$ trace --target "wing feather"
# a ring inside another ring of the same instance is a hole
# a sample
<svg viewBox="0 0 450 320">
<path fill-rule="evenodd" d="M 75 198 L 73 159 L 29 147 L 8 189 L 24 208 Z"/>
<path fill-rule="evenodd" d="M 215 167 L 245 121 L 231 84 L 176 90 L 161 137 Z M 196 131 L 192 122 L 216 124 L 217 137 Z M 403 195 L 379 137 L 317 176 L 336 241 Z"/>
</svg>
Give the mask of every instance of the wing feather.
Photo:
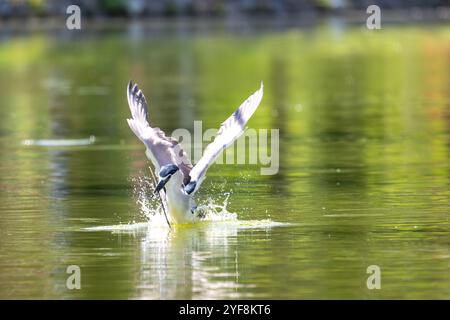
<svg viewBox="0 0 450 320">
<path fill-rule="evenodd" d="M 179 142 L 174 138 L 166 136 L 164 132 L 159 128 L 152 128 L 147 120 L 148 106 L 144 95 L 137 85 L 130 81 L 127 87 L 127 96 L 129 107 L 131 112 L 132 118 L 127 120 L 129 127 L 144 144 L 148 150 L 147 155 L 157 170 L 163 166 L 169 164 L 177 164 L 184 176 L 185 181 L 189 181 L 189 173 L 192 167 L 186 153 Z"/>
<path fill-rule="evenodd" d="M 219 154 L 236 140 L 244 132 L 246 124 L 261 102 L 263 95 L 263 83 L 261 82 L 260 89 L 253 94 L 241 104 L 239 108 L 227 119 L 222 123 L 214 140 L 214 141 L 207 146 L 200 160 L 192 169 L 189 174 L 192 181 L 197 181 L 196 191 L 198 189 L 202 181 L 209 166 L 215 161 Z"/>
</svg>

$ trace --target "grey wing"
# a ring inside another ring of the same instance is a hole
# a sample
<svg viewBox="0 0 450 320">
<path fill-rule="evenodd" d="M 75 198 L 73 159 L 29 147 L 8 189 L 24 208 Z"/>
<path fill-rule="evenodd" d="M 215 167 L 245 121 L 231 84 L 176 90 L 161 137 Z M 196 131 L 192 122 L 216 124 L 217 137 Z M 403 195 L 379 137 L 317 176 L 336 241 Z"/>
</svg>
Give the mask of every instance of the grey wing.
<svg viewBox="0 0 450 320">
<path fill-rule="evenodd" d="M 227 119 L 221 124 L 216 137 L 213 142 L 208 145 L 205 150 L 202 157 L 199 161 L 193 168 L 190 173 L 191 181 L 197 181 L 196 191 L 201 183 L 209 166 L 213 163 L 220 153 L 230 145 L 244 132 L 246 124 L 261 102 L 263 95 L 263 83 L 261 82 L 260 89 L 253 94 L 241 104 L 239 108 Z"/>
<path fill-rule="evenodd" d="M 183 173 L 186 181 L 189 179 L 189 173 L 192 167 L 186 153 L 176 139 L 166 136 L 164 132 L 159 128 L 152 128 L 147 120 L 148 106 L 144 95 L 137 85 L 130 81 L 127 87 L 127 98 L 132 117 L 131 119 L 127 119 L 130 128 L 135 134 L 144 144 L 147 149 L 146 154 L 158 171 L 163 166 L 169 164 L 177 164 Z"/>
</svg>

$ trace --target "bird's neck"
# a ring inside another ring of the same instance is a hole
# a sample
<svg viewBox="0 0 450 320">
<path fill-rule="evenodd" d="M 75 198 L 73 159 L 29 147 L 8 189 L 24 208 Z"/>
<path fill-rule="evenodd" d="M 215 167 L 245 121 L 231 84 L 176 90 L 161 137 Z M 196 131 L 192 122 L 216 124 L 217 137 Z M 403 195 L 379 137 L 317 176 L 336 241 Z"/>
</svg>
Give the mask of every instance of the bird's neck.
<svg viewBox="0 0 450 320">
<path fill-rule="evenodd" d="M 182 187 L 183 177 L 181 173 L 177 172 L 171 177 L 169 181 L 166 185 L 166 190 L 168 209 L 168 213 L 170 221 L 179 224 L 188 223 L 192 222 L 196 219 L 195 214 L 193 214 L 191 210 L 194 205 L 194 202 L 191 196 L 187 195 L 182 192 Z"/>
</svg>

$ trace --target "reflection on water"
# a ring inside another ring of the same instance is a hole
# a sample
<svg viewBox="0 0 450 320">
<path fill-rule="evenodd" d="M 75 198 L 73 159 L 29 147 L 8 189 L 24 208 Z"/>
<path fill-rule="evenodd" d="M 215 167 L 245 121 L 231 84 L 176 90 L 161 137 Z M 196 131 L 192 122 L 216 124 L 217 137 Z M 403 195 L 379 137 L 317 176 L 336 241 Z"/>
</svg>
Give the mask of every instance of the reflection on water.
<svg viewBox="0 0 450 320">
<path fill-rule="evenodd" d="M 141 242 L 141 263 L 144 267 L 140 276 L 136 294 L 139 298 L 162 299 L 182 299 L 187 297 L 195 299 L 206 299 L 240 298 L 239 289 L 249 285 L 239 284 L 239 264 L 236 250 L 238 227 L 232 224 L 224 224 L 219 222 L 202 227 L 186 228 L 170 232 L 167 228 L 158 231 L 150 230 L 146 233 Z M 185 270 L 180 272 L 180 266 Z"/>
<path fill-rule="evenodd" d="M 163 27 L 157 32 L 118 30 L 80 33 L 66 38 L 60 34 L 34 33 L 0 42 L 0 298 L 431 298 L 448 298 L 449 276 L 449 118 L 448 64 L 450 31 L 448 27 L 387 26 L 375 33 L 356 27 L 319 25 L 308 30 L 292 29 L 263 32 L 228 33 L 220 28 L 197 27 L 202 30 Z M 170 133 L 177 128 L 192 129 L 194 120 L 203 119 L 203 128 L 216 128 L 263 79 L 266 97 L 248 126 L 255 128 L 280 128 L 280 170 L 276 176 L 259 176 L 259 166 L 212 166 L 201 189 L 200 202 L 230 192 L 229 210 L 238 214 L 239 220 L 291 222 L 291 226 L 248 228 L 220 223 L 173 230 L 147 228 L 120 232 L 104 231 L 86 232 L 86 228 L 147 221 L 133 195 L 134 181 L 144 178 L 148 169 L 141 145 L 130 132 L 125 121 L 128 113 L 124 91 L 130 77 L 140 84 L 150 99 L 151 121 Z M 66 266 L 73 264 L 81 266 L 82 290 L 72 291 L 65 289 Z M 382 274 L 382 290 L 372 291 L 365 287 L 367 265 L 379 264 Z M 23 140 L 45 142 L 22 145 Z"/>
</svg>

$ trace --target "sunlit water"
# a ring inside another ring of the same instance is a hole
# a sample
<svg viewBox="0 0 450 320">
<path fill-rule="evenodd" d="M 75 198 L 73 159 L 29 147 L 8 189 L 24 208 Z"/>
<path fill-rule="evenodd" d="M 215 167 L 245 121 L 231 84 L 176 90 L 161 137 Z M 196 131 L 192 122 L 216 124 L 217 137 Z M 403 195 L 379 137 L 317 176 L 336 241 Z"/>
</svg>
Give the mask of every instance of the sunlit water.
<svg viewBox="0 0 450 320">
<path fill-rule="evenodd" d="M 213 28 L 198 26 L 187 30 L 168 27 L 142 28 L 138 26 L 102 32 L 58 33 L 1 34 L 0 55 L 0 298 L 202 298 L 293 298 L 450 298 L 449 203 L 449 71 L 450 28 L 435 26 L 385 26 L 377 33 L 361 27 L 319 25 L 303 30 L 294 28 L 271 30 L 245 29 L 228 31 L 224 25 Z M 248 125 L 252 128 L 280 128 L 280 170 L 276 176 L 261 176 L 259 165 L 215 165 L 210 170 L 197 199 L 210 212 L 208 220 L 194 225 L 168 228 L 156 202 L 150 197 L 149 170 L 142 147 L 124 122 L 129 115 L 124 89 L 130 77 L 139 83 L 149 99 L 151 121 L 170 133 L 177 128 L 193 129 L 193 120 L 204 120 L 203 128 L 216 128 L 264 80 L 265 100 Z M 81 290 L 66 289 L 66 267 L 78 264 L 82 273 Z M 382 273 L 382 289 L 370 291 L 366 285 L 368 265 L 379 265 Z"/>
</svg>

